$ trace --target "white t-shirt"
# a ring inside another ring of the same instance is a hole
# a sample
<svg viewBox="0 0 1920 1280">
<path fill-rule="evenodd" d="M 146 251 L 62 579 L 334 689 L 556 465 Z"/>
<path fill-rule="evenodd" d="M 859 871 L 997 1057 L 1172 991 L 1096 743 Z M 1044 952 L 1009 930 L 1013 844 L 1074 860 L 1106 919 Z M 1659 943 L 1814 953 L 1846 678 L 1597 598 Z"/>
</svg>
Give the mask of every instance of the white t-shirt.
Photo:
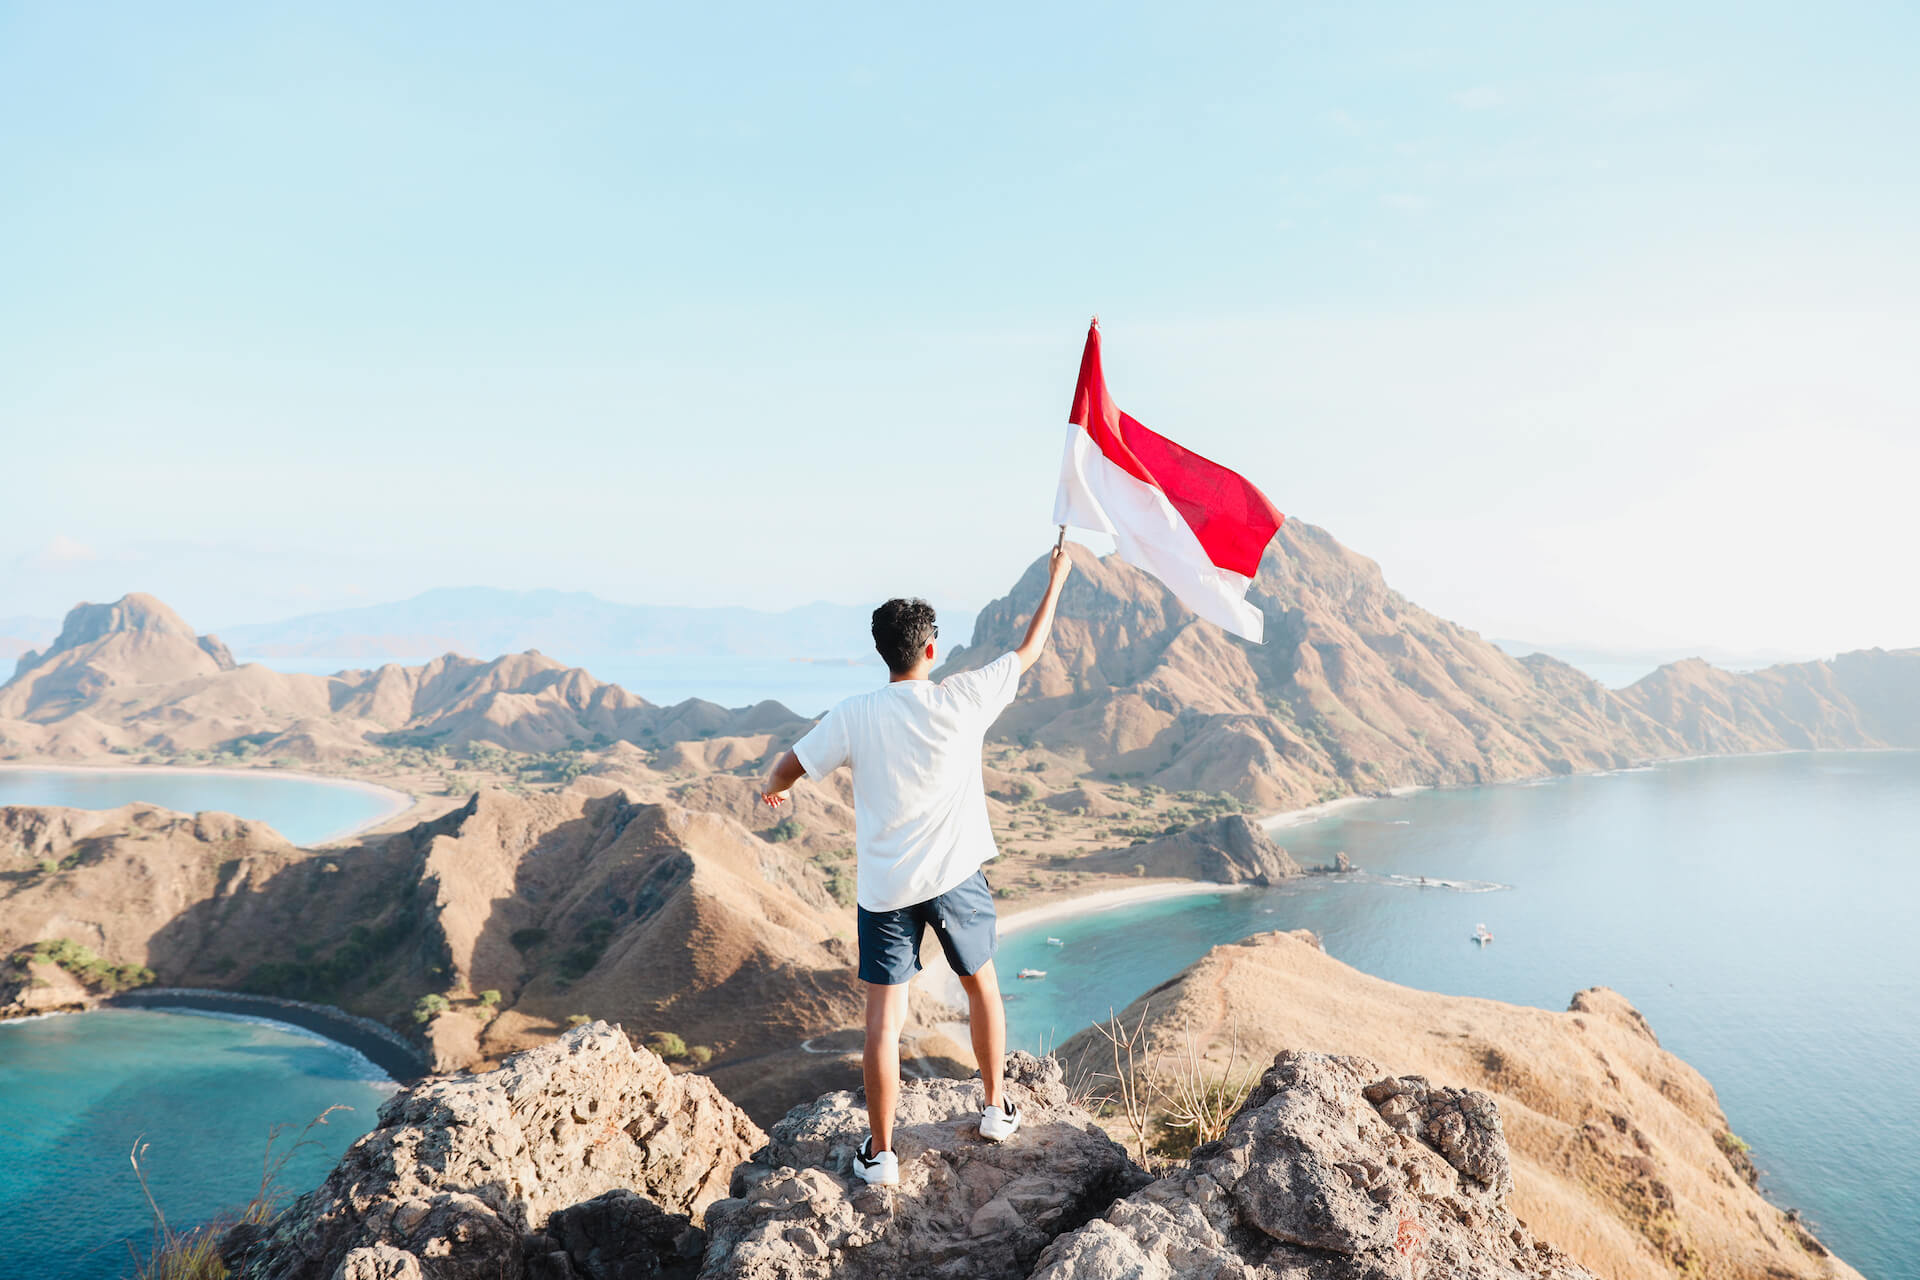
<svg viewBox="0 0 1920 1280">
<path fill-rule="evenodd" d="M 1017 654 L 1010 652 L 981 668 L 951 676 L 939 683 L 922 680 L 896 682 L 840 702 L 792 748 L 808 776 L 819 780 L 843 763 L 852 765 L 855 805 L 858 903 L 869 911 L 892 910 L 926 901 L 956 887 L 996 854 L 981 777 L 984 732 L 1015 697 L 1022 672 Z"/>
</svg>

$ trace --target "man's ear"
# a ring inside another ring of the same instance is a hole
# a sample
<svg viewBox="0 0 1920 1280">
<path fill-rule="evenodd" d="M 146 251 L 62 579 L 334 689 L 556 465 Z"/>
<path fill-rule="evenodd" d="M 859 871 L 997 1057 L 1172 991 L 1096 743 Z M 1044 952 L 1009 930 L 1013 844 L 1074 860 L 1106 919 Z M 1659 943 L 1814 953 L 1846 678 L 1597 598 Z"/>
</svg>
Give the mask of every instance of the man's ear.
<svg viewBox="0 0 1920 1280">
<path fill-rule="evenodd" d="M 925 647 L 925 656 L 928 660 L 932 660 L 935 656 L 935 644 L 930 640 Z"/>
</svg>

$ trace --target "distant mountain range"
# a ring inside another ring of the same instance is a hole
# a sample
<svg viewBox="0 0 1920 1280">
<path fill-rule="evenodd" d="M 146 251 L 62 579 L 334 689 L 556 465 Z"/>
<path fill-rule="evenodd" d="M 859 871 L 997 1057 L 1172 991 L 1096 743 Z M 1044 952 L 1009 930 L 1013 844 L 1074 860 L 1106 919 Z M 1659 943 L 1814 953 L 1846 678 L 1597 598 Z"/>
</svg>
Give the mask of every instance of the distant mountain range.
<svg viewBox="0 0 1920 1280">
<path fill-rule="evenodd" d="M 1378 565 L 1311 525 L 1289 520 L 1267 553 L 1248 597 L 1266 617 L 1266 645 L 1246 644 L 1195 618 L 1159 582 L 1118 560 L 1075 548 L 1076 570 L 1062 597 L 1053 643 L 1026 678 L 1021 697 L 994 728 L 996 738 L 1079 757 L 1089 775 L 1141 778 L 1172 790 L 1224 791 L 1264 807 L 1288 809 L 1339 796 L 1413 785 L 1460 785 L 1594 770 L 1683 755 L 1803 748 L 1920 747 L 1920 649 L 1860 651 L 1833 659 L 1735 674 L 1694 659 L 1668 664 L 1619 692 L 1545 653 L 1517 659 L 1478 634 L 1420 608 L 1387 585 Z M 1016 643 L 1044 583 L 1045 563 L 1037 560 L 1011 594 L 984 608 L 971 645 L 953 653 L 939 675 L 979 665 Z"/>
<path fill-rule="evenodd" d="M 1663 666 L 1688 659 L 1699 659 L 1729 671 L 1750 671 L 1782 663 L 1812 660 L 1816 655 L 1785 650 L 1742 651 L 1712 646 L 1618 647 L 1575 641 L 1547 642 L 1495 637 L 1492 642 L 1509 655 L 1521 658 L 1537 653 L 1549 655 L 1576 667 L 1611 687 L 1619 688 Z"/>
<path fill-rule="evenodd" d="M 683 655 L 813 659 L 869 658 L 870 606 L 817 603 L 775 613 L 739 607 L 693 607 L 619 604 L 582 592 L 465 587 L 434 589 L 400 602 L 309 614 L 282 621 L 224 627 L 220 632 L 237 654 L 250 659 L 317 658 L 368 662 L 415 660 L 452 652 L 484 657 L 533 649 L 577 663 L 596 658 Z M 942 616 L 953 621 L 948 634 L 964 635 L 971 631 L 973 611 L 952 610 Z"/>
<path fill-rule="evenodd" d="M 12 679 L 0 685 L 0 754 L 90 757 L 153 747 L 174 752 L 254 745 L 265 757 L 284 756 L 307 761 L 349 759 L 370 745 L 401 740 L 458 746 L 484 742 L 529 753 L 620 740 L 656 749 L 680 741 L 785 730 L 791 736 L 805 721 L 775 701 L 733 711 L 695 699 L 665 708 L 536 652 L 509 653 L 486 661 L 449 653 L 412 667 L 389 662 L 323 676 L 238 664 L 220 638 L 196 632 L 162 601 L 135 592 L 112 604 L 77 605 L 48 649 L 22 654 Z"/>
</svg>

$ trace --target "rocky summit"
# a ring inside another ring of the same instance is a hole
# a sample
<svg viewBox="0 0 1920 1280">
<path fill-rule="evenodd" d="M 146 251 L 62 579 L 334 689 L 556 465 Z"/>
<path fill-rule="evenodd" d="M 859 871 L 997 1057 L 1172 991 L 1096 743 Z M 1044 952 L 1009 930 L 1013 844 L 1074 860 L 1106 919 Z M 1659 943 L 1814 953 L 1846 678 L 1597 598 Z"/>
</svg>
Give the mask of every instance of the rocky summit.
<svg viewBox="0 0 1920 1280">
<path fill-rule="evenodd" d="M 1483 1092 L 1433 1088 L 1420 1078 L 1392 1078 L 1367 1059 L 1283 1051 L 1230 1123 L 1225 1138 L 1199 1149 L 1188 1164 L 1115 1204 L 1103 1218 L 1051 1245 L 1031 1275 L 1034 1280 L 1400 1280 L 1423 1276 L 1482 1279 L 1533 1277 L 1575 1280 L 1592 1274 L 1528 1232 L 1505 1206 L 1513 1182 L 1497 1104 Z"/>
<path fill-rule="evenodd" d="M 326 1180 L 268 1224 L 239 1226 L 224 1237 L 221 1251 L 240 1280 L 488 1280 L 533 1274 L 570 1275 L 566 1241 L 575 1241 L 583 1260 L 610 1255 L 604 1239 L 608 1223 L 625 1221 L 638 1237 L 657 1239 L 663 1217 L 677 1239 L 726 1188 L 733 1169 L 764 1141 L 764 1134 L 704 1077 L 674 1074 L 653 1054 L 632 1048 L 624 1034 L 603 1022 L 578 1028 L 551 1045 L 524 1052 L 487 1074 L 435 1080 L 398 1094 L 382 1107 L 376 1127 L 352 1146 Z M 619 1201 L 583 1207 L 610 1192 L 643 1198 L 651 1209 L 621 1215 Z M 538 1234 L 541 1228 L 558 1229 L 560 1238 Z"/>
<path fill-rule="evenodd" d="M 1068 1095 L 1058 1063 L 1017 1052 L 1008 1058 L 1008 1097 L 1026 1113 L 1022 1129 L 1006 1144 L 989 1144 L 977 1134 L 982 1097 L 976 1081 L 926 1080 L 909 1082 L 902 1091 L 894 1140 L 901 1171 L 898 1189 L 871 1188 L 850 1177 L 851 1159 L 868 1132 L 865 1109 L 854 1093 L 835 1093 L 793 1111 L 773 1129 L 770 1143 L 733 1176 L 734 1198 L 712 1206 L 707 1217 L 712 1236 L 701 1275 L 704 1280 L 885 1280 L 905 1276 L 936 1278 L 1023 1277 L 1050 1240 L 1103 1212 L 1115 1199 L 1149 1179 Z"/>
<path fill-rule="evenodd" d="M 1219 1139 L 1156 1179 L 1136 1165 L 1069 1093 L 1057 1061 L 1016 1053 L 1008 1061 L 1008 1092 L 1027 1114 L 1022 1131 L 1002 1145 L 978 1137 L 979 1082 L 911 1079 L 903 1086 L 895 1144 L 902 1161 L 898 1188 L 869 1187 L 851 1176 L 850 1160 L 868 1125 L 858 1094 L 840 1091 L 794 1109 L 766 1136 L 701 1077 L 675 1074 L 608 1024 L 592 1023 L 483 1075 L 433 1080 L 396 1096 L 320 1187 L 265 1224 L 234 1227 L 220 1244 L 240 1280 L 799 1280 L 923 1277 L 951 1280 L 1264 1280 L 1418 1280 L 1419 1276 L 1575 1280 L 1592 1275 L 1528 1232 L 1505 1205 L 1513 1181 L 1498 1104 L 1486 1094 L 1393 1075 L 1361 1058 L 1283 1051 Z"/>
</svg>

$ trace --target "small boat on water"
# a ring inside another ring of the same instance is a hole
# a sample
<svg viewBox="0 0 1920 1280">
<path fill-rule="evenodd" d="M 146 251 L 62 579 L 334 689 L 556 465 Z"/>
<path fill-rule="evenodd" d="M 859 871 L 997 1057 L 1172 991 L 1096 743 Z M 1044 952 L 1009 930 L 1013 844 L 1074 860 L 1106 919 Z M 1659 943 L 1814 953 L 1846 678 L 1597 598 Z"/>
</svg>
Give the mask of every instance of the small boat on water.
<svg viewBox="0 0 1920 1280">
<path fill-rule="evenodd" d="M 1474 935 L 1474 940 L 1483 946 L 1494 940 L 1494 936 L 1484 923 L 1476 924 Z"/>
<path fill-rule="evenodd" d="M 1050 936 L 1045 939 L 1046 944 L 1050 946 L 1060 947 L 1064 946 L 1063 940 L 1057 937 Z"/>
<path fill-rule="evenodd" d="M 1041 979 L 1046 977 L 1047 970 L 1031 968 L 1022 968 L 1017 975 L 1020 979 Z"/>
</svg>

